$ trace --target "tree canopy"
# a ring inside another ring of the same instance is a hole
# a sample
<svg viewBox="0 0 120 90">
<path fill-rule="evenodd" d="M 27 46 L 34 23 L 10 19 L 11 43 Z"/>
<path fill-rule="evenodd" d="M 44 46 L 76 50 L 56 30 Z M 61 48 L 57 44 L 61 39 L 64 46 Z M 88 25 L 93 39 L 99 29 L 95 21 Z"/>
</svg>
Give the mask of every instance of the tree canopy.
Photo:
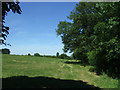
<svg viewBox="0 0 120 90">
<path fill-rule="evenodd" d="M 75 10 L 73 10 L 67 18 L 71 20 L 71 22 L 64 21 L 60 21 L 58 25 L 58 29 L 56 30 L 57 34 L 57 35 L 61 36 L 63 44 L 64 44 L 64 52 L 69 52 L 67 51 L 73 52 L 73 56 L 74 58 L 90 64 L 95 66 L 96 71 L 99 73 L 106 72 L 106 73 L 115 77 L 115 76 L 120 77 L 120 71 L 118 62 L 120 62 L 119 57 L 120 59 L 120 21 L 120 13 L 118 13 L 120 9 L 120 2 L 98 2 L 100 3 L 92 2 L 80 2 L 80 3 L 76 5 Z"/>
<path fill-rule="evenodd" d="M 6 48 L 2 49 L 0 49 L 1 53 L 4 54 L 10 54 L 10 50 Z"/>
<path fill-rule="evenodd" d="M 18 14 L 21 14 L 22 11 L 21 10 L 20 6 L 19 6 L 19 2 L 18 1 L 14 2 L 14 0 L 13 0 L 13 2 L 2 2 L 2 5 L 0 7 L 2 11 L 2 32 L 1 32 L 1 36 L 3 37 L 0 39 L 0 44 L 4 44 L 4 45 L 7 45 L 5 42 L 5 40 L 6 40 L 7 36 L 9 34 L 9 27 L 8 26 L 6 26 L 4 24 L 5 23 L 5 17 L 6 17 L 8 12 L 12 11 L 13 13 L 18 13 Z M 9 44 L 8 45 L 9 45 Z"/>
</svg>

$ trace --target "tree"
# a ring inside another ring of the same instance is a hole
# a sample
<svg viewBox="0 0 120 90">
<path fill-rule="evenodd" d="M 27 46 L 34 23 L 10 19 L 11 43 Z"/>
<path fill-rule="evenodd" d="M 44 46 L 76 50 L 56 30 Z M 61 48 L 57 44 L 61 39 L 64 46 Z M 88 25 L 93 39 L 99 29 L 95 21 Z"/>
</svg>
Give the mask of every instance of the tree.
<svg viewBox="0 0 120 90">
<path fill-rule="evenodd" d="M 0 50 L 2 50 L 2 54 L 10 54 L 10 50 L 6 48 L 2 49 Z"/>
<path fill-rule="evenodd" d="M 120 78 L 120 70 L 119 65 L 120 65 L 119 63 L 120 59 L 119 61 L 120 55 L 120 35 L 119 37 L 120 31 L 120 24 L 119 22 L 120 18 L 120 14 L 116 13 L 119 11 L 120 7 L 120 2 L 116 2 L 118 3 L 100 3 L 96 5 L 97 8 L 100 7 L 97 13 L 101 15 L 99 22 L 95 25 L 94 26 L 94 39 L 92 41 L 94 47 L 95 48 L 90 51 L 90 52 L 94 51 L 94 57 L 96 57 L 92 60 L 95 62 L 95 67 L 97 72 L 100 74 L 103 72 L 107 73 L 110 76 L 115 78 L 116 77 Z M 90 57 L 90 54 L 87 56 Z"/>
<path fill-rule="evenodd" d="M 65 54 L 61 54 L 59 57 L 59 58 L 64 59 L 72 59 L 70 57 Z"/>
<path fill-rule="evenodd" d="M 88 61 L 87 56 L 85 52 L 84 48 L 76 48 L 76 49 L 73 54 L 74 59 L 81 60 L 81 62 L 88 64 Z"/>
<path fill-rule="evenodd" d="M 61 21 L 58 25 L 58 29 L 56 31 L 58 36 L 59 35 L 60 35 L 62 39 L 64 46 L 64 50 L 65 52 L 70 51 L 70 52 L 74 52 L 77 54 L 73 54 L 78 56 L 74 56 L 78 59 L 82 58 L 80 59 L 84 60 L 84 58 L 78 57 L 80 55 L 77 55 L 81 52 L 77 49 L 80 49 L 81 47 L 82 53 L 85 57 L 86 52 L 90 49 L 92 45 L 90 44 L 91 40 L 89 37 L 89 36 L 93 34 L 93 28 L 94 24 L 96 24 L 98 20 L 96 19 L 100 17 L 98 15 L 93 13 L 93 12 L 97 11 L 94 8 L 96 4 L 97 3 L 84 3 L 82 2 L 76 5 L 76 9 L 71 12 L 70 16 L 68 16 L 68 20 L 69 19 L 73 21 L 73 23 L 65 21 Z M 92 22 L 90 21 L 93 20 Z M 80 52 L 78 52 L 76 51 L 78 51 Z"/>
<path fill-rule="evenodd" d="M 9 27 L 8 27 L 4 25 L 5 21 L 5 16 L 6 18 L 7 14 L 10 10 L 14 13 L 22 14 L 20 13 L 22 12 L 20 6 L 19 7 L 19 2 L 18 1 L 14 2 L 15 1 L 13 0 L 13 2 L 1 2 L 3 3 L 0 2 L 2 5 L 0 7 L 0 12 L 2 9 L 2 18 L 0 20 L 3 20 L 1 21 L 0 22 L 2 22 L 2 32 L 0 33 L 2 38 L 1 40 L 0 38 L 0 44 L 9 45 L 11 44 L 6 44 L 5 41 L 7 37 L 7 36 L 9 33 Z"/>
<path fill-rule="evenodd" d="M 31 56 L 30 52 L 29 54 L 28 52 L 28 56 Z"/>
<path fill-rule="evenodd" d="M 59 52 L 57 52 L 56 55 L 56 57 L 59 57 Z"/>
<path fill-rule="evenodd" d="M 35 53 L 34 56 L 40 56 L 40 54 L 39 53 Z"/>
<path fill-rule="evenodd" d="M 104 72 L 110 76 L 115 77 L 119 77 L 120 79 L 120 70 L 119 66 L 120 66 L 119 60 L 120 56 L 120 22 L 119 24 L 120 18 L 120 13 L 118 13 L 120 8 L 120 2 L 108 2 L 110 3 L 101 2 L 97 3 L 93 2 L 79 2 L 81 3 L 77 4 L 75 10 L 72 11 L 70 15 L 71 16 L 67 16 L 72 22 L 63 21 L 59 22 L 58 27 L 59 28 L 55 31 L 58 33 L 56 34 L 61 36 L 63 44 L 64 44 L 64 52 L 69 52 L 67 51 L 73 52 L 73 57 L 77 59 L 81 60 L 84 62 L 90 63 L 90 65 L 93 65 L 98 73 L 100 74 L 103 72 Z"/>
</svg>

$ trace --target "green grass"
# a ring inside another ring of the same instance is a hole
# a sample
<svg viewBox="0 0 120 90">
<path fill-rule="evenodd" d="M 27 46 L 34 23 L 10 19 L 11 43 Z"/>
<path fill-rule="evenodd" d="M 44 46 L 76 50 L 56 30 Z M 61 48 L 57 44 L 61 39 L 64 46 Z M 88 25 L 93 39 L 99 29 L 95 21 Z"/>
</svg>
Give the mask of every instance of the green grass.
<svg viewBox="0 0 120 90">
<path fill-rule="evenodd" d="M 89 85 L 101 88 L 117 88 L 118 86 L 118 80 L 114 79 L 111 78 L 106 75 L 97 76 L 94 72 L 89 72 L 90 65 L 85 67 L 79 64 L 69 64 L 64 62 L 77 62 L 74 60 L 65 60 L 53 58 L 43 57 L 26 56 L 10 55 L 2 55 L 2 73 L 3 83 L 3 87 L 12 87 L 11 84 L 12 83 L 17 84 L 13 86 L 16 87 L 40 87 L 44 88 L 53 87 L 89 87 Z M 28 83 L 29 83 L 29 85 L 25 84 Z"/>
</svg>

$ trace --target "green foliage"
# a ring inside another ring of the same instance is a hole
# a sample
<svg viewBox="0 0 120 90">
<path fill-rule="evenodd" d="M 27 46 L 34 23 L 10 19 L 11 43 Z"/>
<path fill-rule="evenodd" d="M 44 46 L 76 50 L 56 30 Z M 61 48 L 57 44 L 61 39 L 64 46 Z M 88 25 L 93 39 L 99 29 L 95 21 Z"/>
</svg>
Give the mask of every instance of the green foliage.
<svg viewBox="0 0 120 90">
<path fill-rule="evenodd" d="M 13 2 L 2 2 L 2 5 L 0 5 L 0 10 L 2 10 L 2 24 L 3 22 L 2 27 L 2 38 L 0 40 L 0 44 L 9 45 L 11 44 L 6 44 L 4 41 L 6 40 L 7 36 L 9 33 L 9 27 L 8 27 L 4 25 L 5 21 L 5 17 L 6 17 L 8 12 L 12 11 L 14 13 L 22 14 L 20 13 L 22 12 L 20 7 L 19 4 L 18 0 L 17 2 L 14 2 L 14 0 L 11 1 Z M 1 3 L 1 2 L 0 1 L 0 3 Z M 2 7 L 1 8 L 1 6 L 2 6 Z"/>
<path fill-rule="evenodd" d="M 34 56 L 40 56 L 40 54 L 39 53 L 35 53 Z"/>
<path fill-rule="evenodd" d="M 85 48 L 76 48 L 73 54 L 74 58 L 74 59 L 81 60 L 81 62 L 86 63 L 88 63 L 88 61 L 86 53 L 84 49 Z"/>
<path fill-rule="evenodd" d="M 45 57 L 54 58 L 58 58 L 56 56 L 46 55 L 40 55 L 41 57 Z"/>
<path fill-rule="evenodd" d="M 120 50 L 117 48 L 120 48 L 120 46 L 115 39 L 113 39 L 108 42 L 102 44 L 101 42 L 101 47 L 95 49 L 95 50 L 88 52 L 87 56 L 88 54 L 89 63 L 92 65 L 94 65 L 96 70 L 98 74 L 102 74 L 104 72 L 110 76 L 114 78 L 117 77 L 119 78 L 120 77 L 119 74 L 120 73 L 119 68 L 120 70 L 119 65 L 120 65 L 119 61 L 120 55 Z"/>
<path fill-rule="evenodd" d="M 93 66 L 96 64 L 96 53 L 98 53 L 94 50 L 95 51 L 91 51 L 87 52 L 88 60 L 89 64 Z"/>
<path fill-rule="evenodd" d="M 10 50 L 6 48 L 2 49 L 0 50 L 2 50 L 2 54 L 10 54 Z"/>
<path fill-rule="evenodd" d="M 28 52 L 28 56 L 31 56 L 30 52 L 29 54 Z"/>
<path fill-rule="evenodd" d="M 95 69 L 96 71 L 95 67 L 92 67 L 88 70 L 91 72 L 96 72 Z"/>
<path fill-rule="evenodd" d="M 59 58 L 64 59 L 72 59 L 70 57 L 65 54 L 61 54 L 59 57 Z"/>
<path fill-rule="evenodd" d="M 57 52 L 56 55 L 56 57 L 59 57 L 59 52 Z"/>
<path fill-rule="evenodd" d="M 61 36 L 64 46 L 64 51 L 66 52 L 71 51 L 69 52 L 73 52 L 73 57 L 76 59 L 81 60 L 84 62 L 88 62 L 95 67 L 96 71 L 98 74 L 107 73 L 109 76 L 114 77 L 119 77 L 120 79 L 120 70 L 119 66 L 120 66 L 119 60 L 120 56 L 120 21 L 120 14 L 118 13 L 120 9 L 120 2 L 108 2 L 110 3 L 102 2 L 97 3 L 95 2 L 80 2 L 80 3 L 76 5 L 75 10 L 73 10 L 69 16 L 66 16 L 73 22 L 61 21 L 58 25 L 58 29 L 55 31 L 58 33 L 56 34 Z"/>
</svg>

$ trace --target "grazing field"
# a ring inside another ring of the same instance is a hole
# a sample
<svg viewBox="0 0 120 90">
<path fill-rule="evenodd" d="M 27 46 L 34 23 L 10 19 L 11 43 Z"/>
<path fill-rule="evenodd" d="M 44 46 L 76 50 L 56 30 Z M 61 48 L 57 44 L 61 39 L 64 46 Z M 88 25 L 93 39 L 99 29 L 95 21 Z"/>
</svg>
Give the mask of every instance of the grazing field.
<svg viewBox="0 0 120 90">
<path fill-rule="evenodd" d="M 2 72 L 3 84 L 3 88 L 9 87 L 7 88 L 13 87 L 20 88 L 24 87 L 37 88 L 52 88 L 50 87 L 57 88 L 55 87 L 62 88 L 85 88 L 92 88 L 96 87 L 103 88 L 117 88 L 118 86 L 118 80 L 107 77 L 109 76 L 104 75 L 98 76 L 94 73 L 89 71 L 90 66 L 83 66 L 75 60 L 65 60 L 54 58 L 41 57 L 29 56 L 8 55 L 7 55 L 2 55 Z"/>
</svg>

